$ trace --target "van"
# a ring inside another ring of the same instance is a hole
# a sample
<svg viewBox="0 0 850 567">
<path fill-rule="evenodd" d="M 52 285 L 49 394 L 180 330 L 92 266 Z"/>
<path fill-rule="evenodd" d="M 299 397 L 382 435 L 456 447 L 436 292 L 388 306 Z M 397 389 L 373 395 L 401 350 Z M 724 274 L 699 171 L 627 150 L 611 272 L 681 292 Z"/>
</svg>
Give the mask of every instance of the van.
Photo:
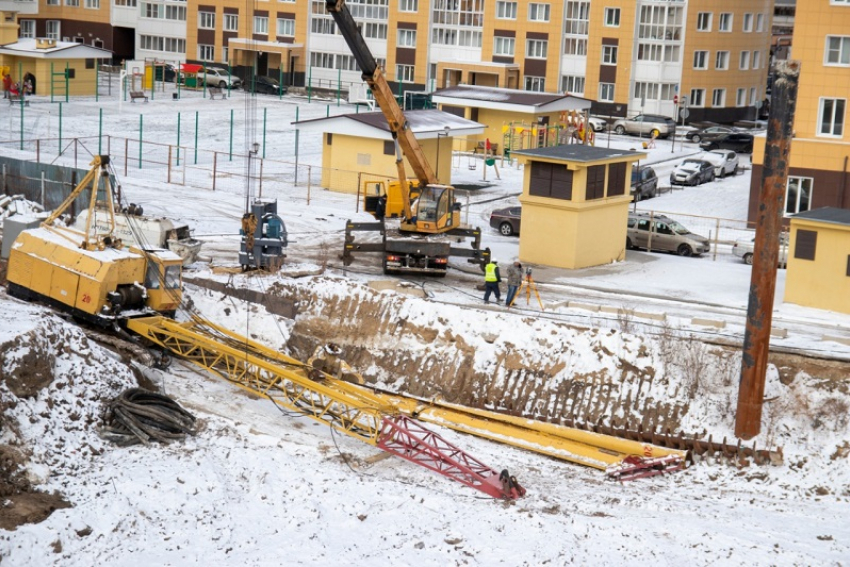
<svg viewBox="0 0 850 567">
<path fill-rule="evenodd" d="M 678 222 L 664 215 L 652 215 L 648 213 L 630 213 L 628 218 L 627 239 L 626 243 L 627 249 L 635 249 L 639 248 L 656 250 L 673 252 L 681 256 L 697 256 L 710 251 L 710 243 L 707 238 L 693 233 Z"/>
</svg>

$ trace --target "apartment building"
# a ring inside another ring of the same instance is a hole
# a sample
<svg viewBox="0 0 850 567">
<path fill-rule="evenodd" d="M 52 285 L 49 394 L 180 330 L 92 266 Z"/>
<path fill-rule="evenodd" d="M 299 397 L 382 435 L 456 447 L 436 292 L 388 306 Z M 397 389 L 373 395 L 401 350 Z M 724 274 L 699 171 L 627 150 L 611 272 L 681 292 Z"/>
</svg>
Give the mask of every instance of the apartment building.
<svg viewBox="0 0 850 567">
<path fill-rule="evenodd" d="M 850 134 L 847 127 L 848 98 L 850 91 L 850 0 L 808 0 L 797 3 L 790 59 L 800 61 L 799 82 L 785 203 L 785 216 L 825 207 L 850 209 Z M 750 195 L 749 220 L 756 221 L 763 173 L 765 141 L 764 136 L 756 138 L 753 156 L 753 171 Z"/>
<path fill-rule="evenodd" d="M 647 112 L 675 115 L 677 101 L 688 100 L 691 121 L 710 120 L 725 122 L 754 117 L 754 102 L 763 100 L 768 66 L 774 0 L 345 0 L 375 58 L 383 65 L 394 89 L 432 90 L 464 83 L 553 93 L 566 92 L 598 101 L 592 111 L 613 117 Z M 22 18 L 22 33 L 51 34 L 89 41 L 89 34 L 103 38 L 109 30 L 89 29 L 95 20 L 85 11 L 99 12 L 97 21 L 114 26 L 110 39 L 102 39 L 104 47 L 124 53 L 128 37 L 133 41 L 133 57 L 232 65 L 238 75 L 255 68 L 260 74 L 283 75 L 286 84 L 317 86 L 360 83 L 360 70 L 325 7 L 325 0 L 259 0 L 249 3 L 227 0 L 40 0 L 37 18 Z"/>
</svg>

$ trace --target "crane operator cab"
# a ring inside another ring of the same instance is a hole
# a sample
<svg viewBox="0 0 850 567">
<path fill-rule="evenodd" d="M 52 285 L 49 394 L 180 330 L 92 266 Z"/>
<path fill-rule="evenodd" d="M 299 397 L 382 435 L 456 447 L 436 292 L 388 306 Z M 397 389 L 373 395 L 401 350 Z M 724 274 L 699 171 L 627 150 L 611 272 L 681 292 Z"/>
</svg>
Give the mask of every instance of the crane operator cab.
<svg viewBox="0 0 850 567">
<path fill-rule="evenodd" d="M 454 187 L 442 185 L 428 185 L 421 192 L 419 196 L 412 205 L 413 218 L 409 222 L 402 222 L 401 230 L 412 230 L 425 233 L 437 233 L 454 228 L 459 224 L 455 218 L 455 212 L 460 209 L 454 198 Z"/>
</svg>

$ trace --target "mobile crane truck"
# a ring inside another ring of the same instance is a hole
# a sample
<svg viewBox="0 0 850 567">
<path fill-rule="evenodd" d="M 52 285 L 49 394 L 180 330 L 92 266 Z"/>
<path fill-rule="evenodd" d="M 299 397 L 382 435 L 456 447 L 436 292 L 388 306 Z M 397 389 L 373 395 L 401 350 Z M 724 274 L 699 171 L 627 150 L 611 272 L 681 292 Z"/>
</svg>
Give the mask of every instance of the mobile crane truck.
<svg viewBox="0 0 850 567">
<path fill-rule="evenodd" d="M 345 242 L 342 258 L 344 265 L 349 266 L 353 260 L 353 252 L 382 252 L 384 273 L 415 273 L 442 276 L 446 274 L 449 255 L 466 257 L 470 263 L 479 265 L 482 270 L 491 257 L 489 248 L 481 250 L 481 229 L 464 226 L 460 220 L 461 205 L 456 201 L 454 187 L 440 184 L 409 124 L 348 9 L 344 0 L 326 0 L 326 9 L 332 16 L 361 69 L 363 79 L 371 89 L 374 98 L 385 117 L 396 145 L 396 163 L 399 180 L 388 183 L 366 182 L 363 193 L 364 210 L 374 216 L 379 222 L 363 223 L 348 221 L 346 225 Z M 382 241 L 357 243 L 354 235 L 357 231 L 381 233 Z M 406 157 L 417 179 L 408 182 L 402 157 Z M 453 247 L 452 242 L 465 238 L 473 238 L 470 248 Z"/>
</svg>

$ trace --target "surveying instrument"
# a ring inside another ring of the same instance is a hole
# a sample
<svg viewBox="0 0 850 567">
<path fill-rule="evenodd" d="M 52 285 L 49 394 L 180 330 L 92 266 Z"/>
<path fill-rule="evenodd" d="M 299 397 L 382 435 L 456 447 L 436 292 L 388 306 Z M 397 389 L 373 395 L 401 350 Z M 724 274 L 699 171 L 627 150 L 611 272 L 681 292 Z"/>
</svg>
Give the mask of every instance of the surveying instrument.
<svg viewBox="0 0 850 567">
<path fill-rule="evenodd" d="M 511 302 L 510 306 L 513 306 L 517 298 L 525 289 L 527 306 L 530 302 L 531 292 L 533 291 L 540 306 L 541 310 L 545 310 L 537 288 L 532 276 L 532 268 L 528 267 L 525 271 L 525 275 L 520 286 Z"/>
</svg>

